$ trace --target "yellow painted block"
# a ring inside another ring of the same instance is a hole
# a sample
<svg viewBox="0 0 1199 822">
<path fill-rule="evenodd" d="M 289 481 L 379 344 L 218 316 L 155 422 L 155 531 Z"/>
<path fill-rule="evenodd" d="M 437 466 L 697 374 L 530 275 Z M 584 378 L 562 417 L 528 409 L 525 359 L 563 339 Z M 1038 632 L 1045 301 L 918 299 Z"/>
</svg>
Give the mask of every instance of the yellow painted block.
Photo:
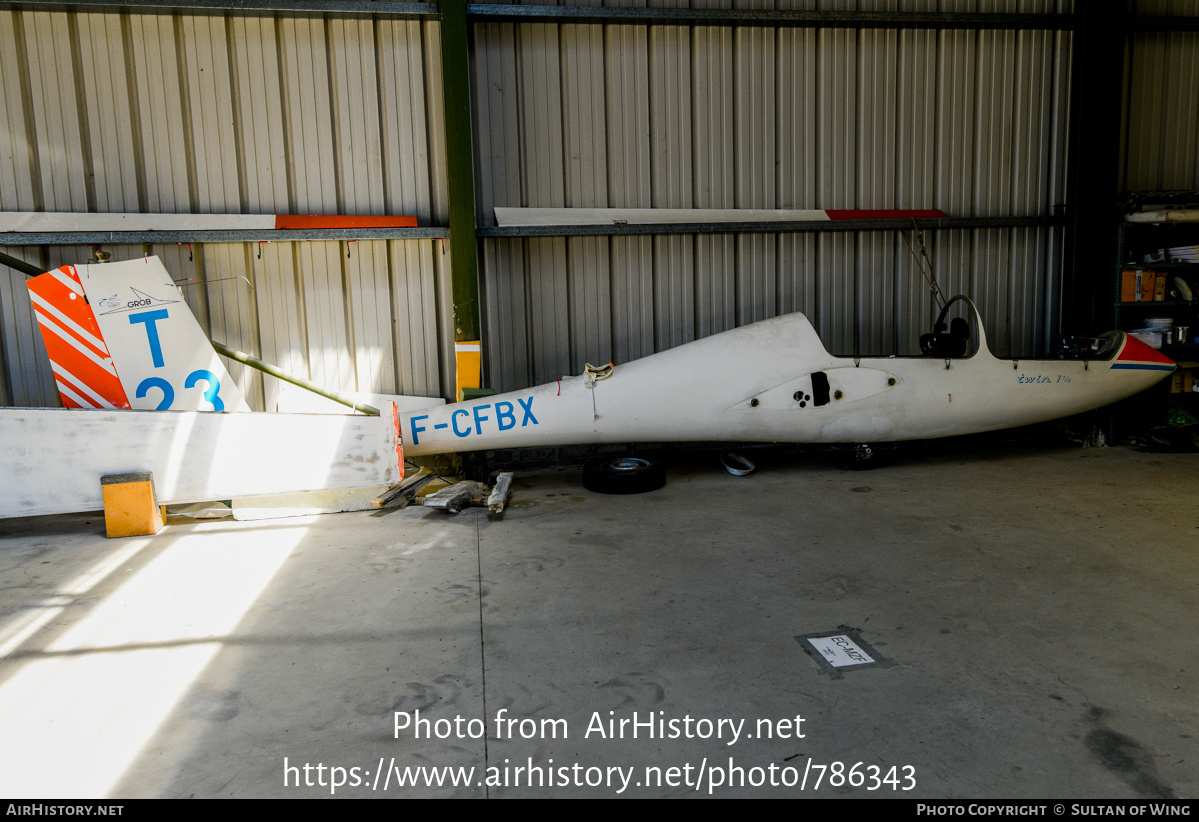
<svg viewBox="0 0 1199 822">
<path fill-rule="evenodd" d="M 456 362 L 456 400 L 461 401 L 463 397 L 463 389 L 481 387 L 481 341 L 462 341 L 455 344 Z"/>
<path fill-rule="evenodd" d="M 163 510 L 157 504 L 150 472 L 104 475 L 101 480 L 107 538 L 153 535 L 163 527 Z"/>
</svg>

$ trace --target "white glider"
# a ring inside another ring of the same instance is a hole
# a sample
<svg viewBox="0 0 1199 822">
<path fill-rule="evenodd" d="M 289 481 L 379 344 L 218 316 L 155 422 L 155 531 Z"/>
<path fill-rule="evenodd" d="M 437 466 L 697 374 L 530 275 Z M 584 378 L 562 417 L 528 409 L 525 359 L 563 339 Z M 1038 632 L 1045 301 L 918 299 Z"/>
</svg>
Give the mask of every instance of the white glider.
<svg viewBox="0 0 1199 822">
<path fill-rule="evenodd" d="M 459 403 L 396 413 L 406 455 L 576 444 L 687 441 L 865 444 L 961 435 L 1035 423 L 1082 412 L 1126 398 L 1152 385 L 1177 368 L 1166 356 L 1119 331 L 1108 332 L 1064 360 L 998 359 L 990 353 L 977 309 L 966 297 L 956 297 L 941 311 L 936 332 L 921 339 L 925 357 L 835 357 L 827 352 L 810 322 L 798 313 L 754 323 L 625 364 L 597 368 L 538 387 Z M 213 411 L 247 409 L 157 257 L 102 266 L 65 267 L 30 281 L 30 288 L 66 406 Z M 965 317 L 946 322 L 950 309 L 959 301 L 973 321 L 973 339 Z"/>
<path fill-rule="evenodd" d="M 597 369 L 530 389 L 400 415 L 406 455 L 551 445 L 683 441 L 836 443 L 864 444 L 961 435 L 1024 425 L 1080 413 L 1137 394 L 1176 369 L 1166 356 L 1117 330 L 1097 338 L 1077 359 L 1033 360 L 995 358 L 988 349 L 977 308 L 961 296 L 975 321 L 976 343 L 971 354 L 954 357 L 955 352 L 916 357 L 834 357 L 827 352 L 808 319 L 797 313 L 766 320 L 698 340 L 630 363 Z M 945 334 L 928 341 L 930 350 L 951 348 L 955 341 Z"/>
</svg>

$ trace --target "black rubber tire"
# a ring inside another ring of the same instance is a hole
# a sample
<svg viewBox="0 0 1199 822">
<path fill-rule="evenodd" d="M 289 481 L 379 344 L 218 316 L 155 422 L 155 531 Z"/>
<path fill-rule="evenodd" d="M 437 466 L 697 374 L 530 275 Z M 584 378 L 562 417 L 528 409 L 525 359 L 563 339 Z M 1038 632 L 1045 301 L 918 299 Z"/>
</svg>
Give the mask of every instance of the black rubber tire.
<svg viewBox="0 0 1199 822">
<path fill-rule="evenodd" d="M 593 492 L 607 494 L 634 494 L 652 491 L 664 487 L 666 480 L 666 472 L 665 465 L 657 461 L 638 457 L 613 457 L 586 463 L 583 472 L 583 486 Z"/>
</svg>

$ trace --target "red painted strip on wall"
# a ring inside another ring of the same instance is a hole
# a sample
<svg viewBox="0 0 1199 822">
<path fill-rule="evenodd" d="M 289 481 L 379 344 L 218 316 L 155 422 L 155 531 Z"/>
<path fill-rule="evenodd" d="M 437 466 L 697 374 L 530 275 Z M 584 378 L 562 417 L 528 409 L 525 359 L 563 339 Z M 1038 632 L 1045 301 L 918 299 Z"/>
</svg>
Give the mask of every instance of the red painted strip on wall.
<svg viewBox="0 0 1199 822">
<path fill-rule="evenodd" d="M 908 219 L 912 218 L 927 219 L 941 218 L 945 217 L 944 213 L 938 210 L 914 210 L 859 209 L 855 210 L 825 210 L 830 220 L 900 219 Z"/>
<path fill-rule="evenodd" d="M 413 216 L 365 215 L 276 215 L 275 229 L 382 228 L 417 227 L 417 218 Z"/>
</svg>

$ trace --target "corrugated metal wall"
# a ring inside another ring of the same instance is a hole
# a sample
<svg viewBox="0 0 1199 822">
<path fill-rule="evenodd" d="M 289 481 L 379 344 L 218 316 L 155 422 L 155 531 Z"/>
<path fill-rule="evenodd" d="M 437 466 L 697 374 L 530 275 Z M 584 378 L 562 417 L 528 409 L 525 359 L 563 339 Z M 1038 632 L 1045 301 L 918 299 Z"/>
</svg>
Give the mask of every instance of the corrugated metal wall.
<svg viewBox="0 0 1199 822">
<path fill-rule="evenodd" d="M 474 65 L 478 120 L 480 224 L 494 224 L 494 206 L 828 208 L 938 208 L 953 216 L 1050 215 L 1063 197 L 1071 35 L 1048 31 L 916 31 L 709 26 L 489 23 L 476 25 Z M 916 353 L 918 337 L 929 326 L 932 301 L 904 240 L 895 232 L 486 240 L 484 246 L 489 351 L 494 384 L 507 390 L 579 372 L 585 362 L 622 362 L 778 313 L 805 311 L 834 353 Z M 1061 239 L 1050 229 L 941 231 L 927 238 L 943 290 L 973 294 L 983 311 L 995 351 L 1023 355 L 1045 352 Z M 1071 4 L 1026 0 L 1019 2 L 903 3 L 902 10 L 1061 12 Z M 893 10 L 899 3 L 859 3 L 839 7 Z"/>
<path fill-rule="evenodd" d="M 492 224 L 494 206 L 938 208 L 953 216 L 1049 215 L 1063 199 L 1071 34 L 1049 31 L 916 31 L 709 26 L 480 23 L 472 26 L 479 222 Z M 447 224 L 438 24 L 396 20 L 2 11 L 0 65 L 0 210 L 414 213 L 424 226 Z M 627 361 L 747 322 L 798 309 L 810 315 L 829 348 L 839 353 L 912 353 L 933 305 L 902 235 L 894 232 L 485 240 L 480 253 L 490 385 L 505 390 L 579 372 L 585 362 Z M 198 246 L 155 248 L 176 276 L 206 282 L 186 290 L 210 335 L 336 388 L 450 395 L 453 376 L 447 257 L 439 240 Z M 977 298 L 996 352 L 1025 356 L 1043 351 L 1055 316 L 1061 237 L 1049 228 L 938 231 L 926 237 L 943 290 Z M 1129 189 L 1199 186 L 1199 43 L 1195 34 L 1135 34 L 1131 48 L 1125 179 Z M 0 266 L 0 323 L 5 404 L 58 403 L 20 276 Z M 1046 13 L 1072 11 L 1071 0 L 950 0 L 799 2 L 679 0 L 674 6 Z M 90 256 L 85 248 L 8 249 L 47 268 Z M 1199 0 L 1141 0 L 1141 13 L 1199 15 Z M 232 368 L 256 408 L 273 400 L 258 376 Z M 107 249 L 122 258 L 143 253 L 132 247 Z"/>
<path fill-rule="evenodd" d="M 1137 32 L 1132 39 L 1129 64 L 1126 149 L 1123 188 L 1130 191 L 1149 190 L 1199 189 L 1199 32 Z M 1199 16 L 1199 0 L 1140 0 L 1136 7 L 1141 14 Z"/>
<path fill-rule="evenodd" d="M 441 107 L 439 27 L 434 23 L 393 20 L 0 11 L 0 40 L 11 45 L 0 53 L 0 129 L 7 137 L 0 159 L 0 210 L 199 213 L 415 214 L 423 226 L 447 223 L 444 144 Z M 175 278 L 200 281 L 184 290 L 210 336 L 334 389 L 441 395 L 453 386 L 448 259 L 439 240 L 406 240 L 351 243 L 213 244 L 194 248 L 154 246 Z M 4 361 L 13 405 L 57 405 L 57 395 L 30 311 L 23 276 L 0 266 Z M 278 383 L 234 363 L 230 369 L 254 408 L 272 405 Z M 11 253 L 47 268 L 90 258 L 88 248 L 8 249 Z M 117 260 L 142 255 L 142 248 L 108 247 Z"/>
</svg>

